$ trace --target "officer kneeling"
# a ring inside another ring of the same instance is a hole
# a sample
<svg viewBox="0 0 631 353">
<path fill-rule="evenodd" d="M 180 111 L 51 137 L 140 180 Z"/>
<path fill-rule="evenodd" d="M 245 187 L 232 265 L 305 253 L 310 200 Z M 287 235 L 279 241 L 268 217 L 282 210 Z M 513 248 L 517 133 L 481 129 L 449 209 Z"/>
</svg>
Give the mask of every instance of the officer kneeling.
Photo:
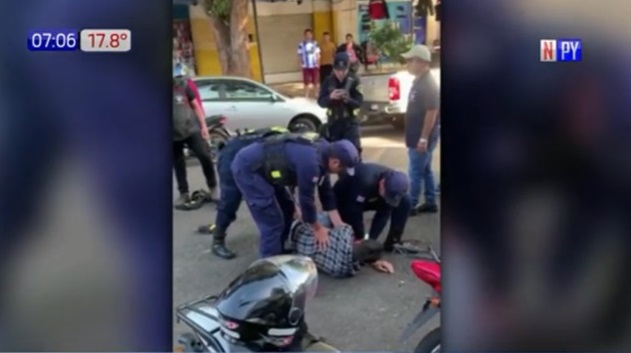
<svg viewBox="0 0 631 353">
<path fill-rule="evenodd" d="M 324 137 L 331 141 L 338 141 L 344 139 L 351 141 L 361 155 L 361 141 L 360 126 L 358 117 L 363 100 L 363 96 L 359 89 L 360 85 L 360 81 L 358 77 L 348 73 L 349 65 L 349 59 L 347 53 L 337 53 L 334 59 L 333 68 L 333 74 L 326 78 L 322 84 L 318 99 L 318 103 L 321 107 L 329 109 L 327 111 L 328 120 L 326 127 L 322 132 Z"/>
<path fill-rule="evenodd" d="M 235 157 L 240 150 L 267 137 L 290 132 L 283 127 L 271 127 L 246 132 L 229 140 L 220 150 L 217 162 L 217 169 L 220 185 L 220 198 L 218 202 L 215 224 L 203 225 L 199 227 L 198 232 L 213 235 L 212 253 L 217 256 L 224 259 L 232 259 L 237 255 L 225 246 L 225 240 L 229 226 L 236 220 L 238 210 L 242 200 L 242 195 L 232 175 L 231 165 Z"/>
<path fill-rule="evenodd" d="M 368 239 L 377 239 L 383 231 L 390 219 L 390 228 L 384 244 L 384 251 L 392 251 L 395 244 L 401 243 L 401 238 L 407 222 L 412 205 L 408 194 L 409 184 L 407 176 L 403 173 L 382 165 L 373 163 L 361 163 L 355 169 L 355 176 L 346 175 L 340 178 L 334 186 L 334 193 L 339 213 L 344 223 L 349 224 L 353 229 L 354 236 L 357 240 L 364 238 L 365 234 L 363 215 L 365 211 L 376 211 L 368 235 Z"/>
<path fill-rule="evenodd" d="M 332 143 L 320 138 L 314 133 L 298 134 L 294 133 L 268 137 L 260 142 L 256 142 L 242 149 L 236 156 L 231 166 L 234 179 L 245 199 L 260 233 L 260 257 L 267 257 L 284 253 L 283 245 L 287 239 L 295 211 L 295 204 L 287 188 L 298 187 L 300 212 L 304 222 L 311 224 L 317 243 L 322 246 L 328 242 L 328 229 L 317 222 L 315 199 L 315 191 L 317 187 L 323 209 L 328 212 L 335 227 L 342 224 L 339 213 L 337 212 L 328 173 L 336 173 L 345 172 L 351 176 L 354 172 L 353 168 L 359 161 L 358 151 L 351 143 L 345 140 Z"/>
</svg>

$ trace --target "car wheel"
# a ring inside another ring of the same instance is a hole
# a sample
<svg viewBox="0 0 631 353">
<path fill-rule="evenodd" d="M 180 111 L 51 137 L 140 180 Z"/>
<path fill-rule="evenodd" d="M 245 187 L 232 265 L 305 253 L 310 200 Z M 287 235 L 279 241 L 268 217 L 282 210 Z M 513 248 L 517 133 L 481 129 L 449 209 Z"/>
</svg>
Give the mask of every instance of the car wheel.
<svg viewBox="0 0 631 353">
<path fill-rule="evenodd" d="M 403 115 L 395 115 L 397 116 L 392 116 L 391 124 L 398 130 L 404 130 L 405 126 L 405 119 Z"/>
<path fill-rule="evenodd" d="M 288 129 L 293 132 L 318 132 L 318 125 L 319 125 L 314 117 L 303 115 L 304 116 L 299 116 L 293 119 L 289 124 Z"/>
</svg>

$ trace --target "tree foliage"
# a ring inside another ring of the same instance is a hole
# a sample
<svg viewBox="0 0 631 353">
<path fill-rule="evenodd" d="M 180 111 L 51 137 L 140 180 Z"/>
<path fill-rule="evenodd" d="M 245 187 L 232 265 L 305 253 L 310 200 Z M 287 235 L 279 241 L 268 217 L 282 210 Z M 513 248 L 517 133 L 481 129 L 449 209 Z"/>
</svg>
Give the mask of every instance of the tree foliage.
<svg viewBox="0 0 631 353">
<path fill-rule="evenodd" d="M 231 12 L 231 4 L 232 4 L 231 0 L 204 0 L 204 6 L 208 14 L 226 23 L 229 23 Z"/>
<path fill-rule="evenodd" d="M 410 35 L 406 35 L 401 32 L 397 22 L 389 20 L 378 24 L 374 22 L 371 25 L 371 29 L 369 33 L 369 38 L 371 43 L 378 51 L 381 56 L 386 58 L 389 62 L 402 62 L 401 54 L 409 51 L 413 44 L 413 41 Z"/>
</svg>

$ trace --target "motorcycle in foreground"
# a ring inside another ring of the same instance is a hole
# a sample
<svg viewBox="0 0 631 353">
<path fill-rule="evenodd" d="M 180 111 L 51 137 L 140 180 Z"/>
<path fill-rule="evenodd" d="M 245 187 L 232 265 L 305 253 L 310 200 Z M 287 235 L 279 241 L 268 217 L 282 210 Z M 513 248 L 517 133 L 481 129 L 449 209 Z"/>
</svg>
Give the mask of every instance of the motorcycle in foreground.
<svg viewBox="0 0 631 353">
<path fill-rule="evenodd" d="M 234 353 L 238 352 L 253 353 L 262 351 L 243 344 L 241 337 L 236 329 L 240 324 L 233 321 L 229 321 L 219 312 L 221 297 L 227 292 L 235 293 L 235 284 L 252 283 L 253 289 L 257 289 L 257 283 L 259 279 L 269 275 L 269 273 L 256 274 L 251 267 L 266 261 L 275 261 L 276 257 L 279 261 L 290 262 L 294 259 L 313 266 L 313 273 L 317 276 L 315 266 L 310 259 L 299 256 L 284 255 L 256 261 L 238 277 L 218 296 L 208 296 L 199 300 L 184 304 L 176 308 L 176 322 L 185 324 L 190 330 L 186 333 L 180 335 L 176 343 L 175 352 L 218 353 Z M 340 352 L 310 333 L 305 325 L 305 333 L 300 335 L 301 339 L 299 346 L 303 352 Z M 238 295 L 240 302 L 238 310 L 249 310 L 258 307 L 252 303 L 252 297 L 269 298 L 266 291 L 255 293 L 249 292 L 245 296 Z M 281 277 L 292 288 L 300 288 L 306 277 L 297 271 L 297 275 Z M 285 348 L 276 348 L 272 350 L 265 350 L 265 352 L 285 352 Z M 287 334 L 283 334 L 282 338 L 275 341 L 282 342 L 287 342 Z M 268 332 L 277 331 L 283 331 L 283 329 L 270 328 Z M 262 272 L 267 268 L 259 266 L 256 271 Z M 318 283 L 316 277 L 312 283 Z M 271 312 L 264 315 L 275 315 Z M 315 292 L 316 284 L 313 288 L 313 294 Z M 251 303 L 255 306 L 248 307 Z M 248 279 L 253 276 L 257 278 Z M 281 347 L 288 347 L 286 344 Z"/>
<path fill-rule="evenodd" d="M 432 259 L 430 260 L 423 260 L 419 259 L 411 261 L 411 268 L 414 274 L 421 280 L 432 287 L 434 293 L 427 298 L 421 310 L 408 326 L 402 335 L 401 340 L 406 340 L 420 328 L 440 312 L 441 302 L 440 294 L 441 292 L 441 271 L 440 258 L 430 246 L 428 249 Z M 440 326 L 426 334 L 416 347 L 413 353 L 438 353 L 441 349 L 441 331 Z"/>
</svg>

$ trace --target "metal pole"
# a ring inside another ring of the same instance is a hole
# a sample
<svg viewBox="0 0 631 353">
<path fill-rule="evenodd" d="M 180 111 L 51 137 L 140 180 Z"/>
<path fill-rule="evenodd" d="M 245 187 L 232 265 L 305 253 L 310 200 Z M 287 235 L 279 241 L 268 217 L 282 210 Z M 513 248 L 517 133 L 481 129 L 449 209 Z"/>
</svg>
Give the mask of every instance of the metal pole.
<svg viewBox="0 0 631 353">
<path fill-rule="evenodd" d="M 254 23 L 256 31 L 256 40 L 257 50 L 259 58 L 259 66 L 263 83 L 265 83 L 265 77 L 262 54 L 260 36 L 260 31 L 258 21 L 258 15 L 257 11 L 256 0 L 252 0 L 253 10 Z"/>
</svg>

